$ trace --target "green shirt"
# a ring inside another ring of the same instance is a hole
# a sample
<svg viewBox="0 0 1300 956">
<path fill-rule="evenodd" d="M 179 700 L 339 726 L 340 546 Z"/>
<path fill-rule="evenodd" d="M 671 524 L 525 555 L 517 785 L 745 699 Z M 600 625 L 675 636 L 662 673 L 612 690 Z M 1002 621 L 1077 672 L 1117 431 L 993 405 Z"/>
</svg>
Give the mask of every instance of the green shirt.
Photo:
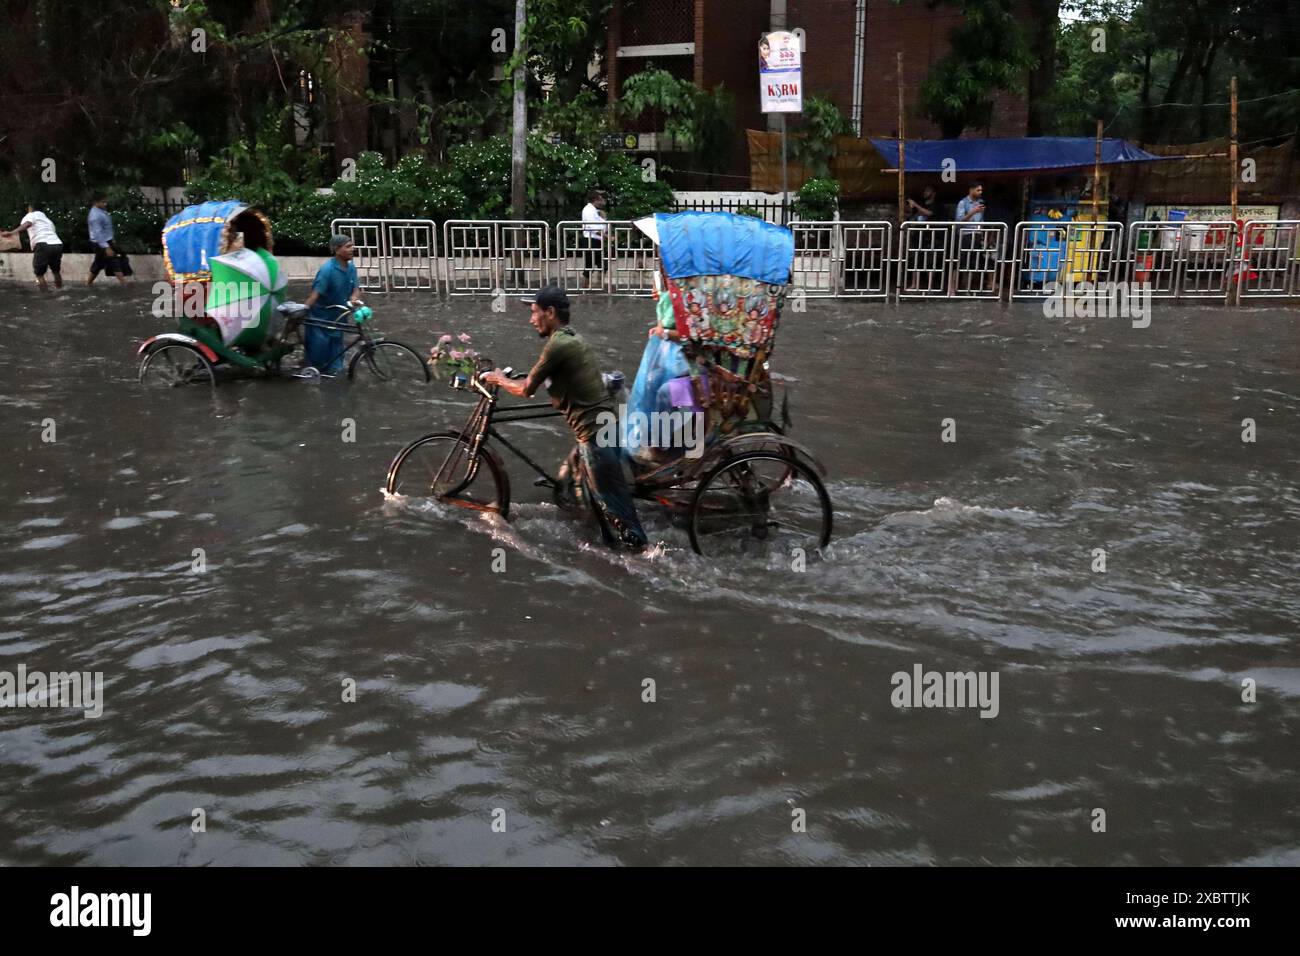
<svg viewBox="0 0 1300 956">
<path fill-rule="evenodd" d="M 594 439 L 599 428 L 598 418 L 601 411 L 613 412 L 613 400 L 606 387 L 590 346 L 575 331 L 562 326 L 549 337 L 537 362 L 529 373 L 527 384 L 529 395 L 544 383 L 553 406 L 561 411 L 580 442 L 587 442 Z"/>
</svg>

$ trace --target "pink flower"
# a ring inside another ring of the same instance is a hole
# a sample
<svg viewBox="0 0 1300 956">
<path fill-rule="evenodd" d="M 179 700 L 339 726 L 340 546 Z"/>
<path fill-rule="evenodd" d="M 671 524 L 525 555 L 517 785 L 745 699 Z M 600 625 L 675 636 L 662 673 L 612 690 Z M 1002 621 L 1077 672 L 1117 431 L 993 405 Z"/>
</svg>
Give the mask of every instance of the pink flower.
<svg viewBox="0 0 1300 956">
<path fill-rule="evenodd" d="M 441 345 L 451 342 L 453 338 L 451 334 L 445 334 L 440 336 L 438 340 L 438 344 Z"/>
<path fill-rule="evenodd" d="M 467 333 L 462 333 L 456 338 L 463 343 L 467 343 L 471 341 L 471 336 Z"/>
<path fill-rule="evenodd" d="M 464 351 L 454 350 L 449 353 L 450 357 L 453 361 L 462 361 L 465 357 Z"/>
</svg>

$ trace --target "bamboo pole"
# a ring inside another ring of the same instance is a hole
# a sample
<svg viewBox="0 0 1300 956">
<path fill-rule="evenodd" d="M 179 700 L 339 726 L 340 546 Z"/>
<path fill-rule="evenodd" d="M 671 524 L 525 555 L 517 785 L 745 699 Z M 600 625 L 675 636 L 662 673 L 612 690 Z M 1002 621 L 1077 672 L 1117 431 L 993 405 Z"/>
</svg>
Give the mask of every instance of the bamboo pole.
<svg viewBox="0 0 1300 956">
<path fill-rule="evenodd" d="M 1231 217 L 1234 222 L 1238 217 L 1238 184 L 1239 180 L 1238 141 L 1238 93 L 1237 78 L 1235 74 L 1231 79 L 1230 90 L 1230 113 L 1231 135 L 1230 149 L 1231 177 Z"/>
<path fill-rule="evenodd" d="M 897 54 L 898 125 L 898 221 L 900 228 L 905 220 L 905 135 L 904 102 L 903 67 L 903 54 L 900 50 Z"/>
<path fill-rule="evenodd" d="M 1102 151 L 1104 131 L 1104 125 L 1102 120 L 1098 119 L 1096 123 L 1096 136 L 1093 189 L 1092 194 L 1092 201 L 1094 221 L 1098 221 L 1100 214 L 1101 168 Z"/>
</svg>

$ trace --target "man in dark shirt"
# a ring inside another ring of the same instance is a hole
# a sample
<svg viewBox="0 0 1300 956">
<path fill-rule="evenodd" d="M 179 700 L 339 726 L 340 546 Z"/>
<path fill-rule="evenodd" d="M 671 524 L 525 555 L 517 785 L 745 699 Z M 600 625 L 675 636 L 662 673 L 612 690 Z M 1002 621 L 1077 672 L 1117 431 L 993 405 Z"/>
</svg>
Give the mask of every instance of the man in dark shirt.
<svg viewBox="0 0 1300 956">
<path fill-rule="evenodd" d="M 589 345 L 569 327 L 569 300 L 563 288 L 554 285 L 545 287 L 527 301 L 530 305 L 530 323 L 547 344 L 526 379 L 512 380 L 498 369 L 486 374 L 483 380 L 517 397 L 530 397 L 544 384 L 552 404 L 561 411 L 578 442 L 577 450 L 592 485 L 596 501 L 607 523 L 623 544 L 637 552 L 647 544 L 623 470 L 622 451 L 617 445 L 607 446 L 597 441 L 601 413 L 615 414 L 614 405 Z"/>
</svg>

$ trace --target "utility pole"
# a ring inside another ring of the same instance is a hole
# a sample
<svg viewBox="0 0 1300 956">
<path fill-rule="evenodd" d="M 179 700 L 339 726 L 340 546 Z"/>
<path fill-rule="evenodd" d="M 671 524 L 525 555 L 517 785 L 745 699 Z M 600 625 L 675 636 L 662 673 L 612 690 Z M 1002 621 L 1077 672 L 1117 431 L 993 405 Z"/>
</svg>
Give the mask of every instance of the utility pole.
<svg viewBox="0 0 1300 956">
<path fill-rule="evenodd" d="M 1238 149 L 1238 95 L 1237 78 L 1235 74 L 1231 79 L 1230 90 L 1230 125 L 1231 139 L 1230 143 L 1231 185 L 1231 217 L 1234 222 L 1238 219 L 1238 192 L 1239 172 Z"/>
<path fill-rule="evenodd" d="M 515 49 L 516 65 L 513 76 L 512 191 L 512 216 L 517 220 L 524 220 L 526 212 L 526 142 L 527 125 L 525 63 L 525 48 L 526 0 L 516 0 L 515 21 Z"/>
<path fill-rule="evenodd" d="M 787 140 L 786 117 L 785 113 L 780 113 L 781 126 L 780 130 L 781 136 L 781 168 L 782 190 L 782 226 L 789 226 L 789 199 L 787 153 Z"/>
<path fill-rule="evenodd" d="M 898 222 L 900 229 L 905 220 L 905 125 L 903 70 L 903 54 L 900 50 L 897 55 L 898 125 Z"/>
</svg>

